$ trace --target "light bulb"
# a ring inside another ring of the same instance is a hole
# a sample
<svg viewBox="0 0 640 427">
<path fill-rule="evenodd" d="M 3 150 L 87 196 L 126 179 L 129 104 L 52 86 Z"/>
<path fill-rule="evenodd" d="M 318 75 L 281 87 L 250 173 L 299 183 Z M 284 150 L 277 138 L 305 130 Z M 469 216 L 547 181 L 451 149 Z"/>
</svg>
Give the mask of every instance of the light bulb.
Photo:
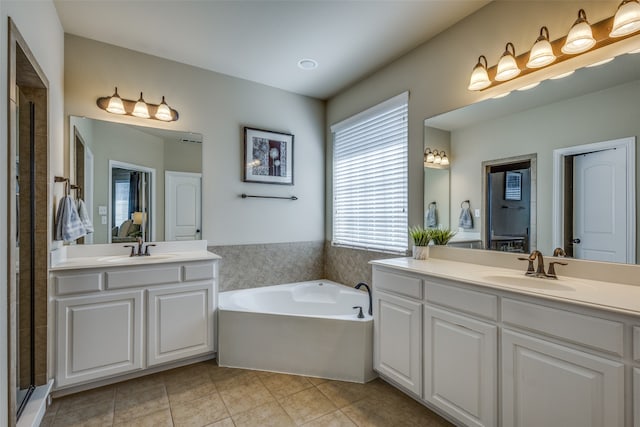
<svg viewBox="0 0 640 427">
<path fill-rule="evenodd" d="M 150 118 L 150 117 L 147 105 L 143 99 L 142 92 L 141 92 L 139 100 L 136 103 L 133 110 L 132 115 L 142 118 Z"/>
</svg>

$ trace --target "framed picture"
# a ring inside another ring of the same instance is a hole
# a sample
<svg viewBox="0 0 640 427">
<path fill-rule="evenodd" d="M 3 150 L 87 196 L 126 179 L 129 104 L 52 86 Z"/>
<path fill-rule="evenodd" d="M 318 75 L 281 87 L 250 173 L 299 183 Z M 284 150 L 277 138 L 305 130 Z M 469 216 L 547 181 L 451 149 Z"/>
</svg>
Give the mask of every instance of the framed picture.
<svg viewBox="0 0 640 427">
<path fill-rule="evenodd" d="M 293 185 L 293 149 L 294 135 L 290 134 L 245 127 L 244 132 L 244 167 L 243 182 L 289 185 Z"/>
<path fill-rule="evenodd" d="M 506 171 L 505 176 L 505 189 L 504 200 L 520 201 L 522 197 L 522 174 L 519 172 Z"/>
</svg>

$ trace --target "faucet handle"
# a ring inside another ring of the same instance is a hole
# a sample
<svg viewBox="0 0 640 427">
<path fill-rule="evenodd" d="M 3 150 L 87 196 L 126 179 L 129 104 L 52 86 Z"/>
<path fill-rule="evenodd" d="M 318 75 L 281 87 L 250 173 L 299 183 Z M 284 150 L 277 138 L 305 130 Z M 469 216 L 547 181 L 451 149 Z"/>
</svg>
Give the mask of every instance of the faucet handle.
<svg viewBox="0 0 640 427">
<path fill-rule="evenodd" d="M 123 247 L 127 248 L 131 248 L 131 251 L 129 256 L 131 257 L 135 256 L 135 246 L 133 245 L 124 245 Z"/>
<path fill-rule="evenodd" d="M 559 247 L 558 247 L 554 249 L 553 254 L 554 257 L 565 257 L 566 255 L 566 253 L 563 248 Z"/>
<path fill-rule="evenodd" d="M 561 265 L 566 265 L 569 263 L 557 261 L 551 261 L 550 263 L 549 261 L 549 266 L 547 276 L 546 274 L 547 277 L 557 279 L 557 275 L 556 274 L 554 265 L 556 264 Z"/>
<path fill-rule="evenodd" d="M 157 245 L 155 244 L 147 244 L 145 248 L 144 256 L 149 256 L 151 255 L 149 251 L 149 247 L 151 246 L 155 247 Z"/>
<path fill-rule="evenodd" d="M 359 318 L 364 318 L 364 316 L 362 306 L 354 306 L 353 309 L 359 309 L 359 312 L 357 316 Z"/>
<path fill-rule="evenodd" d="M 535 275 L 533 260 L 528 257 L 518 257 L 518 260 L 527 261 L 528 261 L 528 265 L 527 270 L 525 274 L 528 275 Z"/>
</svg>

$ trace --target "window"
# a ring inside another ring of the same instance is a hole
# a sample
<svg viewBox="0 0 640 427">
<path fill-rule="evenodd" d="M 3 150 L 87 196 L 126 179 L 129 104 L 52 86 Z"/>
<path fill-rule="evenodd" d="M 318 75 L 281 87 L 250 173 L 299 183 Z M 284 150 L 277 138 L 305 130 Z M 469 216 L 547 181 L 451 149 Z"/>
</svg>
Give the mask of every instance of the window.
<svg viewBox="0 0 640 427">
<path fill-rule="evenodd" d="M 408 134 L 407 118 L 408 108 L 408 91 L 332 126 L 334 139 L 333 162 L 333 244 L 374 250 L 404 253 L 408 248 L 408 223 L 407 168 Z"/>
</svg>

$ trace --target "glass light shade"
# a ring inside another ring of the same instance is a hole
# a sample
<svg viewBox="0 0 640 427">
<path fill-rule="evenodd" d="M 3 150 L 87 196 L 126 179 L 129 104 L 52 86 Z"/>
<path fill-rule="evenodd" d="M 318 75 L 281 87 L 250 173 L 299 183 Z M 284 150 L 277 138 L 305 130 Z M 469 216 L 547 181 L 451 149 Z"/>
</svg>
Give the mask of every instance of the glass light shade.
<svg viewBox="0 0 640 427">
<path fill-rule="evenodd" d="M 442 160 L 442 158 L 440 154 L 436 151 L 434 157 L 434 164 L 441 164 Z"/>
<path fill-rule="evenodd" d="M 156 118 L 163 121 L 171 121 L 173 120 L 173 116 L 169 107 L 166 103 L 164 97 L 165 96 L 163 96 L 161 104 L 157 107 L 157 112 L 156 110 L 155 118 Z"/>
<path fill-rule="evenodd" d="M 499 61 L 497 66 L 497 70 L 495 79 L 498 81 L 506 81 L 511 79 L 519 75 L 521 71 L 518 66 L 515 57 L 515 49 L 512 43 L 507 43 L 506 49 Z M 512 51 L 508 50 L 511 46 Z"/>
<path fill-rule="evenodd" d="M 426 161 L 429 163 L 433 163 L 435 158 L 434 153 L 429 149 L 427 150 L 429 150 L 426 155 Z"/>
<path fill-rule="evenodd" d="M 576 54 L 584 52 L 592 48 L 597 43 L 593 36 L 592 29 L 586 18 L 586 14 L 583 9 L 580 9 L 577 19 L 567 35 L 565 43 L 561 49 L 562 52 L 566 54 Z"/>
<path fill-rule="evenodd" d="M 116 88 L 114 94 L 110 98 L 106 110 L 107 111 L 114 114 L 125 114 L 126 112 L 122 100 L 118 94 Z"/>
<path fill-rule="evenodd" d="M 636 0 L 625 0 L 619 6 L 614 18 L 612 29 L 609 35 L 611 37 L 621 37 L 635 32 L 640 30 L 640 3 Z"/>
<path fill-rule="evenodd" d="M 471 75 L 468 90 L 477 91 L 484 89 L 491 85 L 491 81 L 489 79 L 487 71 L 487 63 L 486 58 L 482 55 L 478 58 L 478 62 L 474 68 Z M 484 64 L 481 62 L 484 58 Z"/>
<path fill-rule="evenodd" d="M 149 115 L 148 107 L 144 100 L 143 99 L 142 94 L 141 92 L 140 98 L 136 103 L 133 110 L 132 115 L 142 118 L 150 118 L 150 113 Z"/>
<path fill-rule="evenodd" d="M 441 161 L 441 165 L 446 166 L 448 166 L 450 164 L 449 160 L 444 151 L 442 153 Z"/>
<path fill-rule="evenodd" d="M 527 68 L 538 68 L 543 67 L 552 63 L 555 61 L 556 57 L 553 52 L 549 39 L 548 29 L 546 27 L 542 27 L 538 38 L 531 49 L 530 53 L 529 60 L 526 64 Z"/>
</svg>

